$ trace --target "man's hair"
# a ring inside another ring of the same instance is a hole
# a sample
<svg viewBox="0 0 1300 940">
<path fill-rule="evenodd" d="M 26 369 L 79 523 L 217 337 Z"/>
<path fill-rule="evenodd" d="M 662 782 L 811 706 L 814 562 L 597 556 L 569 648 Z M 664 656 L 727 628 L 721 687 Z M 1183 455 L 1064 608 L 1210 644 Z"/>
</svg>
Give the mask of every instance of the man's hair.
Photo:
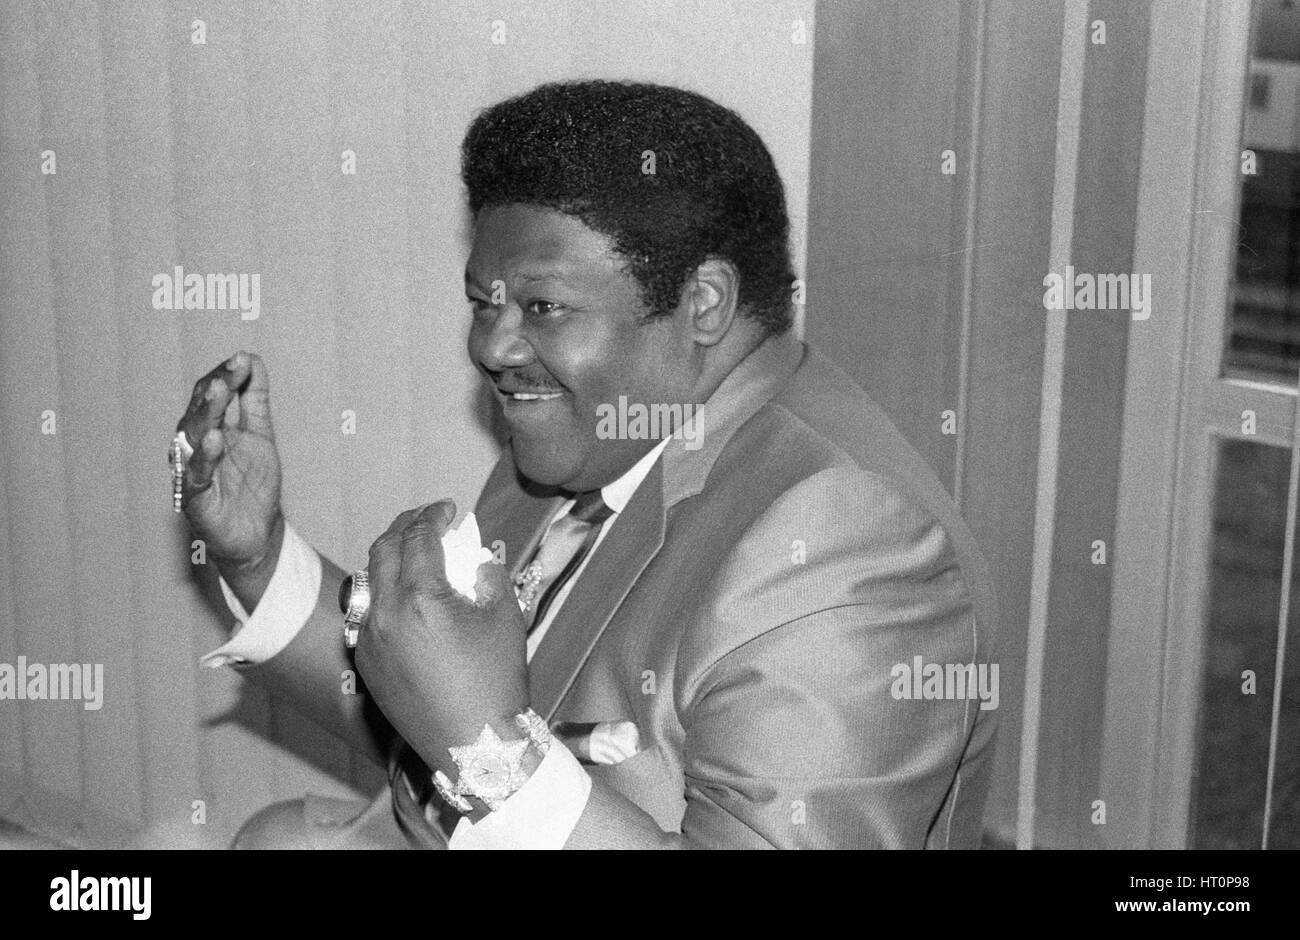
<svg viewBox="0 0 1300 940">
<path fill-rule="evenodd" d="M 783 187 L 770 154 L 757 134 L 736 113 L 698 94 L 674 87 L 628 82 L 578 81 L 547 84 L 486 109 L 473 120 L 462 145 L 462 172 L 471 211 L 514 203 L 546 207 L 573 216 L 609 238 L 625 260 L 651 316 L 667 315 L 675 309 L 688 276 L 708 257 L 723 258 L 735 265 L 739 275 L 738 309 L 774 336 L 791 327 L 792 268 L 788 247 L 788 223 Z"/>
</svg>

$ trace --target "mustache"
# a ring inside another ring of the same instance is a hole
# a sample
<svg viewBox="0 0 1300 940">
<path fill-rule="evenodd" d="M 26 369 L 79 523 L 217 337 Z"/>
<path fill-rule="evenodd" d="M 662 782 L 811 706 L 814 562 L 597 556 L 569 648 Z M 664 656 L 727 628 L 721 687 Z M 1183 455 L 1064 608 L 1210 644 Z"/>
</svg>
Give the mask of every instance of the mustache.
<svg viewBox="0 0 1300 940">
<path fill-rule="evenodd" d="M 537 393 L 541 394 L 563 392 L 564 388 L 547 376 L 535 376 L 525 373 L 502 373 L 489 376 L 494 384 L 500 390 L 508 389 L 513 392 Z"/>
</svg>

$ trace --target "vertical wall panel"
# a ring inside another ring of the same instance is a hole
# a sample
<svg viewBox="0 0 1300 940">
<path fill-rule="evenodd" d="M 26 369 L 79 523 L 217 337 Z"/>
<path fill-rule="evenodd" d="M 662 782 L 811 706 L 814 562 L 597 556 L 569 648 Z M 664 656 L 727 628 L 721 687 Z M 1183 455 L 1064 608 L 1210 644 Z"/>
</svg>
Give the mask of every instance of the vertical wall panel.
<svg viewBox="0 0 1300 940">
<path fill-rule="evenodd" d="M 29 824 L 28 813 L 23 796 L 26 763 L 20 709 L 12 707 L 2 707 L 0 711 L 0 817 L 25 825 Z M 15 664 L 20 651 L 16 630 L 8 628 L 17 620 L 17 601 L 12 560 L 14 552 L 7 512 L 0 513 L 0 612 L 5 628 L 0 630 L 0 662 Z M 0 507 L 7 507 L 8 503 L 5 482 L 7 474 L 0 471 Z"/>
<path fill-rule="evenodd" d="M 179 263 L 187 273 L 223 272 L 260 275 L 262 309 L 257 319 L 245 320 L 237 310 L 207 310 L 162 314 L 180 319 L 186 373 L 197 378 L 238 348 L 264 349 L 278 330 L 267 310 L 272 279 L 265 270 L 255 212 L 254 178 L 256 129 L 249 122 L 248 98 L 259 77 L 250 71 L 243 3 L 182 3 L 174 5 L 167 11 L 172 152 L 175 165 L 176 249 L 173 255 L 155 258 L 156 272 Z M 270 773 L 276 765 L 266 738 L 271 729 L 269 697 L 260 689 L 242 689 L 243 681 L 224 670 L 199 673 L 190 668 L 196 679 L 197 709 L 192 719 L 203 721 L 208 733 L 200 739 L 200 781 L 211 794 L 209 828 L 233 829 L 242 806 L 269 803 L 275 795 Z M 191 664 L 220 640 L 202 619 L 191 626 Z M 196 19 L 205 24 L 205 44 L 191 41 Z M 256 766 L 263 772 L 249 774 L 248 766 Z"/>
<path fill-rule="evenodd" d="M 123 433 L 121 356 L 116 328 L 110 190 L 115 173 L 107 158 L 99 23 L 95 17 L 81 15 L 80 4 L 65 3 L 46 6 L 47 25 L 35 49 L 45 123 L 67 130 L 58 176 L 46 188 L 51 223 L 50 252 L 55 264 L 52 281 L 60 364 L 65 477 L 68 485 L 71 580 L 64 586 L 73 599 L 78 649 L 69 652 L 75 662 L 103 665 L 102 709 L 81 716 L 84 791 L 89 810 L 116 816 L 136 825 L 142 820 L 139 750 L 115 744 L 138 737 L 128 564 L 118 547 L 129 485 L 121 447 Z"/>
<path fill-rule="evenodd" d="M 165 14 L 167 3 L 136 4 L 128 11 L 101 6 L 99 18 L 105 86 L 107 153 L 111 170 L 112 252 L 115 292 L 112 310 L 120 353 L 116 363 L 123 402 L 123 434 L 118 448 L 126 470 L 128 502 L 116 550 L 129 565 L 130 617 L 136 657 L 135 696 L 140 714 L 140 735 L 135 747 L 141 752 L 144 771 L 140 784 L 149 832 L 190 833 L 190 805 L 206 795 L 200 785 L 200 739 L 195 723 L 196 680 L 191 630 L 209 614 L 190 589 L 189 536 L 158 492 L 167 487 L 166 445 L 185 400 L 191 368 L 182 358 L 182 316 L 150 307 L 152 276 L 170 269 L 176 254 L 177 225 L 168 66 L 176 39 Z"/>
<path fill-rule="evenodd" d="M 1049 752 L 1073 755 L 1073 760 L 1041 760 L 1036 798 L 1038 843 L 1050 847 L 1100 847 L 1102 829 L 1093 822 L 1093 802 L 1101 797 L 1100 771 L 1117 491 L 1124 403 L 1126 354 L 1129 330 L 1144 328 L 1128 311 L 1079 311 L 1068 314 L 1055 546 L 1044 663 L 1044 698 L 1040 734 Z M 1107 23 L 1106 45 L 1087 43 L 1071 262 L 1080 273 L 1132 273 L 1146 62 L 1148 7 L 1119 0 L 1091 0 L 1088 19 Z M 1097 540 L 1106 544 L 1107 564 L 1093 563 Z M 1117 805 L 1107 810 L 1123 814 L 1128 808 Z"/>
<path fill-rule="evenodd" d="M 77 637 L 69 524 L 68 434 L 72 433 L 62 400 L 61 371 L 73 366 L 60 361 L 54 279 L 66 274 L 65 258 L 54 258 L 49 190 L 57 179 L 38 174 L 42 150 L 62 151 L 70 173 L 83 144 L 75 130 L 47 119 L 36 65 L 39 49 L 37 11 L 26 7 L 5 16 L 0 26 L 0 67 L 3 71 L 3 134 L 0 157 L 7 169 L 6 210 L 25 221 L 22 227 L 6 225 L 0 237 L 0 259 L 9 300 L 0 323 L 0 372 L 9 378 L 0 414 L 6 495 L 25 511 L 10 518 L 12 589 L 19 604 L 13 629 L 17 654 L 32 664 L 77 662 Z M 45 815 L 64 800 L 80 803 L 83 796 L 80 705 L 72 702 L 6 701 L 1 707 L 17 709 L 21 717 L 27 784 L 40 781 L 43 793 L 29 793 L 34 813 Z M 59 433 L 42 435 L 42 414 L 54 412 Z M 42 800 L 47 792 L 57 801 Z"/>
<path fill-rule="evenodd" d="M 972 161 L 962 92 L 971 76 L 958 73 L 974 37 L 961 0 L 901 4 L 890 2 L 854 3 L 837 0 L 819 4 L 813 128 L 807 339 L 833 355 L 871 393 L 951 488 L 954 473 L 955 437 L 941 433 L 942 412 L 957 409 L 961 300 L 954 289 L 969 258 L 964 238 L 965 179 Z M 942 153 L 953 149 L 957 173 L 941 173 Z"/>
<path fill-rule="evenodd" d="M 330 7 L 307 17 L 292 5 L 246 4 L 240 22 L 247 72 L 247 118 L 257 131 L 250 139 L 250 163 L 265 170 L 252 176 L 253 202 L 249 224 L 261 233 L 283 233 L 274 244 L 259 244 L 259 263 L 268 320 L 280 326 L 266 334 L 258 348 L 272 370 L 276 426 L 310 431 L 305 441 L 285 451 L 286 511 L 311 541 L 324 547 L 336 545 L 346 523 L 341 454 L 351 439 L 339 435 L 338 411 L 346 405 L 334 401 L 334 390 L 347 380 L 347 363 L 332 356 L 350 334 L 335 292 L 340 268 L 333 253 L 335 184 L 353 180 L 340 174 L 339 147 L 332 143 L 340 95 L 330 79 L 339 66 L 330 38 L 339 35 L 367 36 L 366 24 L 341 22 Z M 336 792 L 322 784 L 317 767 L 343 780 L 350 774 L 348 758 L 327 733 L 282 703 L 271 704 L 271 737 L 284 746 L 275 752 L 273 794 L 276 800 L 298 796 L 305 790 Z M 321 355 L 302 356 L 303 338 L 320 345 Z M 296 361 L 295 386 L 285 386 L 285 364 Z M 304 458 L 310 459 L 311 471 L 298 472 Z"/>
</svg>

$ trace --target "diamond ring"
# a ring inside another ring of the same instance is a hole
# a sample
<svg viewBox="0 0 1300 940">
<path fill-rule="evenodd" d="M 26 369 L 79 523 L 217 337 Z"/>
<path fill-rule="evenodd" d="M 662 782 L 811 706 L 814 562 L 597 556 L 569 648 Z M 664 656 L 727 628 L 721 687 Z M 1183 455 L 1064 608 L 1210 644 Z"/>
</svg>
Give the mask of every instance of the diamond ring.
<svg viewBox="0 0 1300 940">
<path fill-rule="evenodd" d="M 178 513 L 182 512 L 182 502 L 186 465 L 194 451 L 184 430 L 179 430 L 175 435 L 170 446 L 168 460 L 171 467 L 173 504 L 174 512 Z"/>
</svg>

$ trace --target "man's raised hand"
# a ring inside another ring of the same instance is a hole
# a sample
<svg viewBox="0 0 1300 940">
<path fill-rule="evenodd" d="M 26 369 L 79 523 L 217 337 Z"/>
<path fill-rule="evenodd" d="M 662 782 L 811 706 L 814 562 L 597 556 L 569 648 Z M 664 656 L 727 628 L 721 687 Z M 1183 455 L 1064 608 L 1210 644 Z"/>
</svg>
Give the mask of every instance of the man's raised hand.
<svg viewBox="0 0 1300 940">
<path fill-rule="evenodd" d="M 283 534 L 280 494 L 281 470 L 271 421 L 268 371 L 259 356 L 240 351 L 196 382 L 188 409 L 176 427 L 184 431 L 194 451 L 187 464 L 183 490 L 183 508 L 195 535 L 207 542 L 208 553 L 244 600 L 234 580 L 253 580 L 265 587 L 268 565 L 273 571 Z"/>
</svg>

